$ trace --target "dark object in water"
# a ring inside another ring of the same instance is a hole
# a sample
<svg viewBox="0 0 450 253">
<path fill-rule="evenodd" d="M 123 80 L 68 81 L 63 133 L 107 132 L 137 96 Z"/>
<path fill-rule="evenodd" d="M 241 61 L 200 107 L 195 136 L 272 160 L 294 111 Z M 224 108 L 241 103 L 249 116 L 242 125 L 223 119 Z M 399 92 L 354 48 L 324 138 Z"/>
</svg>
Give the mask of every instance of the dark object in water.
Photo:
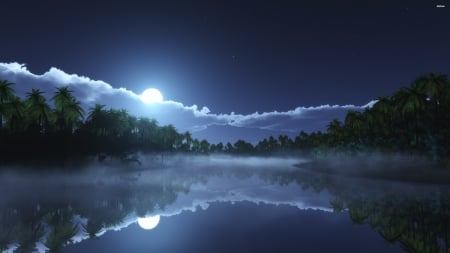
<svg viewBox="0 0 450 253">
<path fill-rule="evenodd" d="M 106 159 L 107 155 L 105 153 L 102 153 L 98 154 L 97 160 L 100 162 L 102 162 Z"/>
<path fill-rule="evenodd" d="M 139 159 L 138 158 L 137 154 L 131 153 L 123 153 L 120 157 L 121 162 L 124 163 L 130 164 L 131 163 L 135 163 L 139 165 L 140 166 L 142 165 Z"/>
</svg>

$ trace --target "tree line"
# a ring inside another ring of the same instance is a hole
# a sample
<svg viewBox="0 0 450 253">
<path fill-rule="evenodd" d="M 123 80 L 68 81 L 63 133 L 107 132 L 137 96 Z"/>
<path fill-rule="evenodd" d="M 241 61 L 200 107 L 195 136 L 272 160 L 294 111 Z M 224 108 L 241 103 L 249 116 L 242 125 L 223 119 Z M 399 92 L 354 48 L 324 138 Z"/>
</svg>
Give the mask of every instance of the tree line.
<svg viewBox="0 0 450 253">
<path fill-rule="evenodd" d="M 265 154 L 288 152 L 301 152 L 309 154 L 319 154 L 330 151 L 348 153 L 379 151 L 386 152 L 410 152 L 427 155 L 435 160 L 450 156 L 450 82 L 446 75 L 437 72 L 419 76 L 409 87 L 401 88 L 391 96 L 379 97 L 377 102 L 363 111 L 349 110 L 343 122 L 337 119 L 329 123 L 325 132 L 317 131 L 309 133 L 302 131 L 294 138 L 284 135 L 264 139 L 254 145 L 244 140 L 239 140 L 234 143 L 225 143 L 212 144 L 205 140 L 194 139 L 189 132 L 179 133 L 173 125 L 160 126 L 155 119 L 133 116 L 123 109 L 108 109 L 103 105 L 97 104 L 86 113 L 67 86 L 58 88 L 49 102 L 39 89 L 32 89 L 23 100 L 16 96 L 11 83 L 6 80 L 0 81 L 0 150 L 4 159 L 21 159 L 27 157 L 48 159 L 63 158 L 70 154 L 120 153 L 132 150 L 153 151 L 176 151 L 198 153 Z"/>
</svg>

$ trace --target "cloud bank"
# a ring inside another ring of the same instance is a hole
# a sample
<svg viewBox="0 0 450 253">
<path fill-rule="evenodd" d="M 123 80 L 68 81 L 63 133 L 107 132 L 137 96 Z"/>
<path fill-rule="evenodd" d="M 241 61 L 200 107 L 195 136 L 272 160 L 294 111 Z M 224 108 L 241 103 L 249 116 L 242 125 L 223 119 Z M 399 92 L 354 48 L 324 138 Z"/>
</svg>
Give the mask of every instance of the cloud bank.
<svg viewBox="0 0 450 253">
<path fill-rule="evenodd" d="M 47 99 L 51 99 L 57 87 L 68 86 L 87 111 L 97 103 L 104 104 L 109 108 L 125 109 L 130 113 L 139 117 L 149 117 L 157 119 L 160 124 L 172 124 L 181 132 L 188 131 L 192 132 L 194 137 L 206 138 L 213 142 L 224 141 L 233 141 L 245 137 L 246 140 L 254 142 L 259 138 L 270 135 L 287 134 L 294 137 L 301 130 L 308 132 L 326 129 L 326 125 L 334 118 L 342 119 L 348 110 L 362 110 L 373 105 L 376 101 L 372 101 L 365 105 L 358 106 L 354 105 L 324 105 L 305 107 L 300 106 L 291 110 L 285 111 L 257 112 L 250 114 L 241 114 L 233 112 L 225 114 L 212 113 L 207 106 L 200 107 L 196 105 L 185 105 L 180 102 L 168 100 L 158 104 L 145 104 L 140 99 L 140 95 L 125 88 L 115 88 L 110 84 L 100 80 L 93 80 L 87 77 L 76 74 L 69 74 L 57 68 L 53 67 L 43 74 L 35 74 L 29 71 L 24 64 L 14 63 L 0 63 L 0 80 L 5 79 L 16 84 L 13 87 L 19 97 L 25 98 L 27 93 L 33 88 L 42 90 Z M 216 132 L 220 132 L 219 137 Z M 242 132 L 247 132 L 243 136 Z"/>
</svg>

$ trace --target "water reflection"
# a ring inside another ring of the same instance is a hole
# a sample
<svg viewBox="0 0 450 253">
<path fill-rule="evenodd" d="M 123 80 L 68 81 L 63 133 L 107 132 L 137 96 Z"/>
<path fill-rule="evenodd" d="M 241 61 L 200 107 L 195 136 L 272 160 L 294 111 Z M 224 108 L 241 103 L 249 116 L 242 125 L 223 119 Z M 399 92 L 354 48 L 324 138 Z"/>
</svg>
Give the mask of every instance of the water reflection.
<svg viewBox="0 0 450 253">
<path fill-rule="evenodd" d="M 450 228 L 449 224 L 450 214 L 450 192 L 448 187 L 398 183 L 386 181 L 376 181 L 365 179 L 347 178 L 318 173 L 312 173 L 302 170 L 291 173 L 278 173 L 267 176 L 272 183 L 278 181 L 286 183 L 294 181 L 305 189 L 312 188 L 317 191 L 328 190 L 333 196 L 329 203 L 335 212 L 347 212 L 355 225 L 368 224 L 375 231 L 389 244 L 399 243 L 405 252 L 449 252 Z M 278 180 L 273 180 L 274 176 Z"/>
<path fill-rule="evenodd" d="M 449 208 L 450 200 L 449 189 L 445 187 L 405 184 L 393 182 L 351 178 L 311 172 L 291 165 L 300 161 L 281 162 L 261 163 L 256 166 L 244 163 L 240 165 L 235 161 L 232 165 L 222 166 L 212 159 L 205 163 L 199 163 L 195 160 L 183 161 L 176 160 L 163 169 L 128 171 L 126 173 L 96 166 L 87 172 L 75 175 L 28 175 L 2 174 L 0 184 L 0 191 L 4 193 L 0 201 L 0 247 L 1 251 L 28 252 L 38 251 L 60 252 L 69 244 L 91 239 L 98 239 L 111 230 L 120 230 L 138 222 L 142 228 L 150 229 L 156 227 L 160 219 L 178 215 L 187 211 L 205 210 L 214 203 L 241 203 L 245 201 L 273 205 L 287 205 L 302 210 L 311 209 L 348 214 L 354 224 L 367 224 L 389 244 L 400 244 L 405 252 L 448 252 L 449 233 Z"/>
</svg>

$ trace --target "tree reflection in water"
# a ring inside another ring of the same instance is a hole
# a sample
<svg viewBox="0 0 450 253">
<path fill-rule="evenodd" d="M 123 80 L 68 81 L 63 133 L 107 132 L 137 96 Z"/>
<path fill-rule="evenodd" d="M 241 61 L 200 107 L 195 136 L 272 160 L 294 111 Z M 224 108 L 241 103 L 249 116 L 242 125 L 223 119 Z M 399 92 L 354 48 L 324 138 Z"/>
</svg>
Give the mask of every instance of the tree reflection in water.
<svg viewBox="0 0 450 253">
<path fill-rule="evenodd" d="M 31 252 L 37 249 L 52 252 L 60 252 L 66 245 L 86 239 L 97 239 L 108 230 L 124 223 L 130 216 L 141 217 L 163 211 L 168 206 L 176 201 L 180 193 L 188 194 L 193 184 L 206 184 L 211 177 L 227 177 L 237 181 L 255 177 L 260 179 L 268 186 L 279 185 L 283 188 L 288 185 L 296 184 L 302 190 L 311 189 L 317 192 L 328 191 L 332 196 L 327 207 L 336 212 L 347 212 L 354 224 L 368 224 L 389 244 L 399 243 L 406 252 L 449 252 L 450 231 L 449 227 L 450 209 L 450 192 L 447 187 L 410 185 L 390 182 L 351 178 L 312 172 L 300 169 L 276 170 L 247 170 L 238 168 L 225 170 L 205 170 L 200 173 L 188 173 L 179 170 L 179 178 L 171 180 L 166 178 L 155 183 L 137 183 L 124 180 L 116 180 L 110 183 L 57 182 L 48 180 L 16 183 L 2 182 L 0 191 L 11 193 L 0 201 L 0 248 L 3 252 L 15 244 L 16 252 Z"/>
<path fill-rule="evenodd" d="M 410 185 L 385 181 L 372 181 L 367 179 L 353 178 L 348 178 L 300 170 L 294 172 L 263 175 L 268 181 L 283 184 L 296 181 L 303 189 L 311 188 L 317 191 L 327 190 L 335 196 L 330 202 L 330 207 L 336 212 L 347 212 L 355 225 L 368 224 L 389 244 L 399 243 L 405 252 L 449 252 L 450 228 L 449 224 L 450 214 L 450 189 L 445 186 Z"/>
</svg>

